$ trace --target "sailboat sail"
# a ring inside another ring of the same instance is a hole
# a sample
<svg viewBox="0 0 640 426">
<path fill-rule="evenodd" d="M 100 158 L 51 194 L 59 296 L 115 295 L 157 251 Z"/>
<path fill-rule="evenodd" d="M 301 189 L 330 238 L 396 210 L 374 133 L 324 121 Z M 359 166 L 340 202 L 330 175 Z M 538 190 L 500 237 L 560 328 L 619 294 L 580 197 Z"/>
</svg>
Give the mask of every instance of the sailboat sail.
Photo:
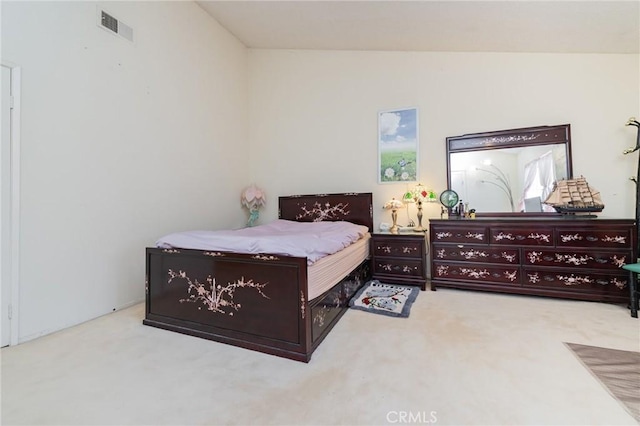
<svg viewBox="0 0 640 426">
<path fill-rule="evenodd" d="M 579 178 L 556 181 L 554 189 L 544 203 L 554 207 L 559 213 L 594 212 L 600 212 L 605 208 L 600 195 L 600 192 L 589 186 L 585 178 L 581 176 Z"/>
</svg>

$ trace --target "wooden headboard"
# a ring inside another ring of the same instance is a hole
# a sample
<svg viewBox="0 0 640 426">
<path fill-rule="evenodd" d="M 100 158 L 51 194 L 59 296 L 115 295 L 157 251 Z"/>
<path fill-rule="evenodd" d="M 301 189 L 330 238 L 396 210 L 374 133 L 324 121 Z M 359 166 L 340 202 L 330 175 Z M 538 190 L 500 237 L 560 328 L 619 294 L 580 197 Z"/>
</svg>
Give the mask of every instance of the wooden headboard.
<svg viewBox="0 0 640 426">
<path fill-rule="evenodd" d="M 372 193 L 343 193 L 339 194 L 329 194 L 307 195 L 283 196 L 279 197 L 279 208 L 278 217 L 281 219 L 305 222 L 330 221 L 348 221 L 357 224 L 367 226 L 372 233 L 373 229 Z"/>
</svg>

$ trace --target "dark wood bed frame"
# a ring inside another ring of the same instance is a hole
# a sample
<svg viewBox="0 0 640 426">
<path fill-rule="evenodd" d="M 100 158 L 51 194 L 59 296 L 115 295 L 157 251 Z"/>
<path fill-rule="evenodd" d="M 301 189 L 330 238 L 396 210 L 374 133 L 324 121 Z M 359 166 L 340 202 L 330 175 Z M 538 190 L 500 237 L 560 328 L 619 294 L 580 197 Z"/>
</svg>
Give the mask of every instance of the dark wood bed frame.
<svg viewBox="0 0 640 426">
<path fill-rule="evenodd" d="M 201 250 L 146 248 L 146 311 L 143 324 L 203 338 L 304 362 L 309 362 L 311 355 L 348 308 L 348 301 L 370 276 L 368 258 L 328 291 L 312 300 L 308 298 L 306 258 L 268 254 L 242 254 L 220 251 L 205 251 Z M 335 221 L 344 220 L 366 226 L 373 231 L 372 193 L 346 193 L 279 197 L 279 218 L 298 221 Z"/>
</svg>

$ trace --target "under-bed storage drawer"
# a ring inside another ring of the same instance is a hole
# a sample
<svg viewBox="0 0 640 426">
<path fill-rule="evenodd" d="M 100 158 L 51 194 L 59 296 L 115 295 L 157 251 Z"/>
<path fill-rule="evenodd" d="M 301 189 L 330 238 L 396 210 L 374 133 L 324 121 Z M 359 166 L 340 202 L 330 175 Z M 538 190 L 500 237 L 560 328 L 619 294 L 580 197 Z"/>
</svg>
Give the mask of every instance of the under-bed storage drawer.
<svg viewBox="0 0 640 426">
<path fill-rule="evenodd" d="M 341 285 L 333 288 L 323 296 L 319 297 L 317 302 L 312 302 L 311 308 L 312 328 L 312 340 L 315 340 L 324 330 L 326 325 L 330 324 L 336 317 L 342 313 L 344 304 Z"/>
</svg>

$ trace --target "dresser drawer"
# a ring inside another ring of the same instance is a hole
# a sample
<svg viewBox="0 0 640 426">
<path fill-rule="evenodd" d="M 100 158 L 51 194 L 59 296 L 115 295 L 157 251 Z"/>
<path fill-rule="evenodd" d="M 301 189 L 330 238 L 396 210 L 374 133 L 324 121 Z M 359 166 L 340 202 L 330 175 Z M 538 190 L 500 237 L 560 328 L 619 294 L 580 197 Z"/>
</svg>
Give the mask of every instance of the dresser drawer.
<svg viewBox="0 0 640 426">
<path fill-rule="evenodd" d="M 631 252 L 628 250 L 604 251 L 592 250 L 561 250 L 539 249 L 530 249 L 528 248 L 523 250 L 523 264 L 528 265 L 584 269 L 619 269 L 631 260 Z"/>
<path fill-rule="evenodd" d="M 554 235 L 553 228 L 526 228 L 493 227 L 490 231 L 490 243 L 497 245 L 530 246 L 554 246 Z"/>
<path fill-rule="evenodd" d="M 405 257 L 422 259 L 423 255 L 424 239 L 420 239 L 404 240 L 400 237 L 394 238 L 381 238 L 377 237 L 373 243 L 374 256 L 384 256 Z"/>
<path fill-rule="evenodd" d="M 528 286 L 562 289 L 580 290 L 598 293 L 606 293 L 618 295 L 624 297 L 628 297 L 628 285 L 629 275 L 623 270 L 620 272 L 593 272 L 589 271 L 583 272 L 578 271 L 572 272 L 564 270 L 546 270 L 531 268 L 525 268 L 523 275 L 523 285 Z"/>
<path fill-rule="evenodd" d="M 521 262 L 518 248 L 491 248 L 483 246 L 461 245 L 453 246 L 449 245 L 445 246 L 440 245 L 434 247 L 434 251 L 433 255 L 436 260 L 444 260 L 482 263 L 505 264 L 512 264 L 517 265 Z"/>
<path fill-rule="evenodd" d="M 415 277 L 420 278 L 424 277 L 423 264 L 421 259 L 413 260 L 415 259 L 409 259 L 378 257 L 373 262 L 373 272 L 375 276 L 379 276 L 390 275 L 402 277 Z"/>
<path fill-rule="evenodd" d="M 431 239 L 432 238 L 434 242 L 453 243 L 482 244 L 486 244 L 488 241 L 488 233 L 486 227 L 470 226 L 465 226 L 464 229 L 440 227 L 433 227 Z"/>
<path fill-rule="evenodd" d="M 631 231 L 633 230 L 629 228 L 591 229 L 583 230 L 556 228 L 557 239 L 557 247 L 596 247 L 627 248 L 631 246 L 632 238 Z"/>
<path fill-rule="evenodd" d="M 507 283 L 520 286 L 520 268 L 517 266 L 498 266 L 467 264 L 461 264 L 434 262 L 434 269 L 432 272 L 433 277 L 437 279 L 447 279 L 471 282 L 484 282 Z"/>
</svg>

